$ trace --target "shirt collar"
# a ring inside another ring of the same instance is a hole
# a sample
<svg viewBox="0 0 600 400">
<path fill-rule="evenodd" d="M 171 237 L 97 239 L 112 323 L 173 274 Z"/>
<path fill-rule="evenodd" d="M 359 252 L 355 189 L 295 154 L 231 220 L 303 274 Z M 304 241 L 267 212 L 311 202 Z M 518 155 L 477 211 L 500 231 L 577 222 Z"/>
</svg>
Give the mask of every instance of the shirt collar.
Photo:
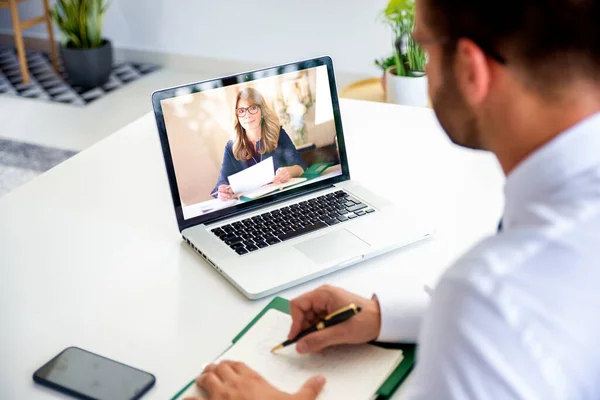
<svg viewBox="0 0 600 400">
<path fill-rule="evenodd" d="M 590 168 L 600 164 L 600 111 L 585 119 L 563 132 L 522 161 L 508 176 L 505 185 L 505 211 L 502 224 L 504 229 L 514 226 L 518 221 L 518 213 L 528 203 L 540 198 L 554 189 L 566 183 L 573 177 Z"/>
</svg>

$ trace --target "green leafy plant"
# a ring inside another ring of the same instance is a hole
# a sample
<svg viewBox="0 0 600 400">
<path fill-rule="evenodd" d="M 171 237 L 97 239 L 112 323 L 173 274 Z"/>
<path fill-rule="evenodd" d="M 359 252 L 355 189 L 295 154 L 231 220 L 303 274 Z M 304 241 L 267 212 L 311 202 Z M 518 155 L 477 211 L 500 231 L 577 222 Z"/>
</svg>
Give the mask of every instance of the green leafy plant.
<svg viewBox="0 0 600 400">
<path fill-rule="evenodd" d="M 84 49 L 100 47 L 103 43 L 102 29 L 103 17 L 108 7 L 106 0 L 59 0 L 50 11 L 51 17 L 62 32 L 65 38 L 64 46 L 68 47 Z"/>
<path fill-rule="evenodd" d="M 396 75 L 401 76 L 422 76 L 425 70 L 426 56 L 423 50 L 412 38 L 410 34 L 414 30 L 415 16 L 415 0 L 390 0 L 386 8 L 382 13 L 382 20 L 392 29 L 392 41 L 394 64 L 396 67 Z M 403 52 L 399 52 L 396 43 L 401 37 L 408 41 L 402 46 Z M 377 59 L 375 64 L 379 65 Z"/>
<path fill-rule="evenodd" d="M 375 65 L 377 66 L 383 71 L 387 70 L 390 67 L 395 65 L 396 61 L 395 55 L 392 55 L 386 58 L 380 58 L 375 60 Z"/>
</svg>

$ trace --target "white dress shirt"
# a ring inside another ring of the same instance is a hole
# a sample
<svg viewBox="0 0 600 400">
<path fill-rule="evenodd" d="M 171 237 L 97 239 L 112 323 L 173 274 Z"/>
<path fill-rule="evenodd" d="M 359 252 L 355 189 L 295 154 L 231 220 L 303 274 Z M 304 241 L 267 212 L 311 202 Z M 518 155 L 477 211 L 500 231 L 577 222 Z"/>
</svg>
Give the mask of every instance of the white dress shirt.
<svg viewBox="0 0 600 400">
<path fill-rule="evenodd" d="M 524 160 L 507 177 L 505 189 L 506 198 L 502 232 L 479 243 L 445 272 L 435 289 L 419 333 L 417 363 L 402 397 L 413 400 L 468 399 L 600 400 L 600 112 L 570 128 Z M 409 340 L 417 331 L 421 314 L 399 306 L 394 299 L 377 293 L 383 314 L 380 340 Z"/>
</svg>

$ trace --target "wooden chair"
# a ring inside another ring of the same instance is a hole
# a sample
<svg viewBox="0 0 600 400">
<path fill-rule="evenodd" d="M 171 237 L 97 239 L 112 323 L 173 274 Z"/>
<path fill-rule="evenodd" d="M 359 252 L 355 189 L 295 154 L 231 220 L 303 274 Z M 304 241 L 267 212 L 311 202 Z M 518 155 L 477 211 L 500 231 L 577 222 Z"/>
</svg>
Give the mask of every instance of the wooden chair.
<svg viewBox="0 0 600 400">
<path fill-rule="evenodd" d="M 17 4 L 27 0 L 0 0 L 0 8 L 10 8 L 12 23 L 14 31 L 15 43 L 17 50 L 23 82 L 25 84 L 29 84 L 30 80 L 29 72 L 23 40 L 22 31 L 36 25 L 45 23 L 47 28 L 50 45 L 50 50 L 54 68 L 58 72 L 58 57 L 52 25 L 52 20 L 49 13 L 49 0 L 42 0 L 44 11 L 44 15 L 26 20 L 20 20 Z"/>
</svg>

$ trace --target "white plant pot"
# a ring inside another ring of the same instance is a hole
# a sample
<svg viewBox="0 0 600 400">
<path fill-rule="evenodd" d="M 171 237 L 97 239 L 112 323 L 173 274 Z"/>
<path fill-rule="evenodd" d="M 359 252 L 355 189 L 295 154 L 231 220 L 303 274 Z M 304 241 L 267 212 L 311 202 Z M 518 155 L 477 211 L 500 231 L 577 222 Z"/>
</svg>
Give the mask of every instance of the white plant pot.
<svg viewBox="0 0 600 400">
<path fill-rule="evenodd" d="M 403 77 L 395 75 L 392 71 L 395 71 L 395 67 L 391 67 L 386 70 L 386 101 L 390 103 L 423 107 L 428 107 L 428 82 L 426 76 L 418 77 Z"/>
</svg>

